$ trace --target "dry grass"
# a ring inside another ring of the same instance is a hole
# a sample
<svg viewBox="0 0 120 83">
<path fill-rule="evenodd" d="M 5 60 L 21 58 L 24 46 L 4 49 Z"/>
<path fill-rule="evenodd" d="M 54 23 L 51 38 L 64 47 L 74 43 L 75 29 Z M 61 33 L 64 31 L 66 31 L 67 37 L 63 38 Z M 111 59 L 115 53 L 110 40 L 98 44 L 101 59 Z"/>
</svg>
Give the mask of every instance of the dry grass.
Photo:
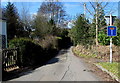
<svg viewBox="0 0 120 83">
<path fill-rule="evenodd" d="M 110 49 L 109 48 L 111 47 L 107 46 L 92 46 L 87 49 L 83 46 L 79 45 L 78 45 L 73 49 L 75 50 L 81 54 L 88 56 L 95 55 L 97 56 L 95 57 L 101 59 L 105 62 L 108 62 L 109 61 Z M 113 61 L 116 62 L 120 62 L 120 47 L 118 46 L 114 46 L 113 44 Z"/>
</svg>

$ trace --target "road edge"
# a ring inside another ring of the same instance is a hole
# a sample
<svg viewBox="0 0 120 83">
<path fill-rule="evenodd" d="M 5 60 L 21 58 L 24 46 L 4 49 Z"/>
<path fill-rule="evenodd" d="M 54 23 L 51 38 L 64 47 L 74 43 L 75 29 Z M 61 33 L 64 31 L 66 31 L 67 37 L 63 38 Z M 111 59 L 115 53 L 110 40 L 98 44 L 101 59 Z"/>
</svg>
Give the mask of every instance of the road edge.
<svg viewBox="0 0 120 83">
<path fill-rule="evenodd" d="M 91 63 L 103 72 L 106 72 L 110 77 L 118 82 L 120 82 L 120 79 L 117 78 L 119 77 L 117 77 L 112 73 L 110 72 L 106 69 L 99 65 L 95 63 Z M 82 58 L 80 57 L 73 52 L 73 47 L 72 49 L 72 53 L 77 57 Z"/>
<path fill-rule="evenodd" d="M 99 65 L 94 63 L 95 67 L 96 66 L 104 72 L 108 73 L 112 78 L 119 82 L 120 82 L 120 78 L 119 80 L 118 77 L 114 75 L 114 74 L 110 72 L 106 69 Z"/>
</svg>

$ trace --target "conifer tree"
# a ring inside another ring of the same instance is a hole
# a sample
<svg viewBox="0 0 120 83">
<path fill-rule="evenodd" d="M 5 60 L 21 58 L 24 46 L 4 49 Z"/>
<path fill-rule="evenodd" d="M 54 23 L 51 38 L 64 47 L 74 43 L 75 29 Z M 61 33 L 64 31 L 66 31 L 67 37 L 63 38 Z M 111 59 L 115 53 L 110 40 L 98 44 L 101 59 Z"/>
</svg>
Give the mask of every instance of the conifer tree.
<svg viewBox="0 0 120 83">
<path fill-rule="evenodd" d="M 18 13 L 16 8 L 13 3 L 8 2 L 8 3 L 5 9 L 4 10 L 3 15 L 5 18 L 7 22 L 7 30 L 8 40 L 13 39 L 15 37 L 16 37 L 20 36 L 21 32 L 19 32 L 23 29 L 19 27 L 22 27 L 22 23 L 20 21 Z"/>
</svg>

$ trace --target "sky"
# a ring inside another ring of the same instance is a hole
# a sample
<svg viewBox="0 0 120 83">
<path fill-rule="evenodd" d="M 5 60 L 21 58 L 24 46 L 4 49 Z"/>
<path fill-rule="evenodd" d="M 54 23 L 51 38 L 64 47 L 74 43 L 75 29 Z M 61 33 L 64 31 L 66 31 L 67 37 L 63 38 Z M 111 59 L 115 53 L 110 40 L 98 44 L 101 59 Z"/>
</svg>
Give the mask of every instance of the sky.
<svg viewBox="0 0 120 83">
<path fill-rule="evenodd" d="M 82 4 L 84 3 L 82 2 L 62 2 L 64 6 L 64 8 L 66 12 L 66 13 L 70 19 L 75 19 L 76 16 L 84 13 L 84 9 Z M 31 15 L 34 14 L 36 14 L 38 10 L 39 9 L 42 2 L 13 2 L 17 9 L 18 9 L 19 15 L 21 12 L 23 7 L 27 9 Z M 105 14 L 108 15 L 109 15 L 108 11 L 111 10 L 113 10 L 112 14 L 116 16 L 118 16 L 118 2 L 108 2 L 110 3 L 106 6 L 105 10 Z M 87 6 L 87 8 L 91 10 L 92 12 L 90 13 L 93 13 L 93 11 L 89 2 L 86 2 Z M 89 12 L 86 11 L 86 14 L 87 18 L 91 18 L 91 14 L 90 16 Z M 2 7 L 4 8 L 7 4 L 7 2 L 2 2 Z M 104 1 L 103 6 L 105 3 Z"/>
</svg>

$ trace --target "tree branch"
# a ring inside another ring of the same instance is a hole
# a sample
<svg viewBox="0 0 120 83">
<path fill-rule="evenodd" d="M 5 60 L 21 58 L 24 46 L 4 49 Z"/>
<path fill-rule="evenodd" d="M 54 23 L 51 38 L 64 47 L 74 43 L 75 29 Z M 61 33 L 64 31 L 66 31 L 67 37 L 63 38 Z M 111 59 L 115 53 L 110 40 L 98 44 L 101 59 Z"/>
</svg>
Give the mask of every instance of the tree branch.
<svg viewBox="0 0 120 83">
<path fill-rule="evenodd" d="M 93 16 L 95 15 L 86 7 L 87 11 Z"/>
<path fill-rule="evenodd" d="M 95 10 L 96 10 L 95 6 L 91 3 L 93 2 L 90 2 L 90 3 L 94 9 Z"/>
</svg>

